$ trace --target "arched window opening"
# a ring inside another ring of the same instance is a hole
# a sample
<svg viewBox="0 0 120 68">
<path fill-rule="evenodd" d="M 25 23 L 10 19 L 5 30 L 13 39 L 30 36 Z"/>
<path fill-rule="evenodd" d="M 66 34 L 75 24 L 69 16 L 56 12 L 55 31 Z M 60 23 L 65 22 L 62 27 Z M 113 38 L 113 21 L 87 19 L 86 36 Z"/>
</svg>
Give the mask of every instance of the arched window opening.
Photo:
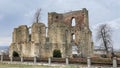
<svg viewBox="0 0 120 68">
<path fill-rule="evenodd" d="M 76 25 L 75 18 L 73 18 L 72 21 L 72 26 L 75 26 Z"/>
</svg>

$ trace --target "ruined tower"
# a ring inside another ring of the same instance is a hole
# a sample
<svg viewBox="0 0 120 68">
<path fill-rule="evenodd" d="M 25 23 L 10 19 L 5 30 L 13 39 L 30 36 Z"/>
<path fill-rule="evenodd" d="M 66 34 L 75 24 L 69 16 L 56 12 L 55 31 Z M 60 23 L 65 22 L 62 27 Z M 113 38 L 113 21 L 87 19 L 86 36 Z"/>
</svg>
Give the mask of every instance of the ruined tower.
<svg viewBox="0 0 120 68">
<path fill-rule="evenodd" d="M 29 28 L 25 25 L 19 26 L 19 27 L 14 29 L 13 35 L 13 39 L 12 43 L 10 47 L 10 56 L 14 55 L 13 54 L 13 51 L 16 51 L 20 56 L 27 57 L 34 57 L 34 56 L 46 58 L 49 57 L 53 57 L 53 55 L 55 50 L 59 50 L 62 58 L 69 57 L 71 58 L 72 56 L 72 46 L 77 46 L 78 50 L 78 55 L 82 57 L 85 57 L 92 56 L 93 52 L 93 48 L 92 33 L 89 27 L 88 10 L 84 8 L 81 10 L 68 12 L 66 13 L 58 13 L 54 12 L 48 13 L 48 27 L 44 26 L 46 25 L 42 23 L 33 23 L 31 27 L 31 32 L 30 34 Z M 48 32 L 46 32 L 46 28 L 48 28 Z M 73 21 L 75 22 L 72 22 Z"/>
<path fill-rule="evenodd" d="M 10 56 L 12 56 L 14 51 L 18 53 L 20 55 L 18 56 L 25 57 L 34 57 L 35 56 L 40 57 L 44 57 L 45 53 L 44 52 L 44 48 L 46 41 L 46 26 L 42 23 L 33 23 L 31 29 L 31 31 L 29 31 L 29 28 L 25 25 L 19 26 L 19 27 L 14 29 L 13 34 L 13 40 L 11 46 L 10 44 L 10 49 L 9 53 L 10 51 Z"/>
<path fill-rule="evenodd" d="M 61 51 L 62 55 L 62 57 L 66 57 L 67 56 L 71 57 L 72 55 L 72 46 L 75 45 L 78 47 L 78 51 L 79 55 L 81 55 L 83 57 L 91 56 L 92 54 L 93 45 L 92 42 L 93 44 L 92 37 L 92 33 L 89 28 L 88 16 L 88 12 L 84 7 L 82 10 L 76 11 L 72 11 L 67 13 L 61 14 L 55 12 L 49 13 L 48 14 L 48 36 L 50 40 L 51 41 L 49 41 L 52 46 L 52 52 L 51 52 L 52 54 L 54 50 L 57 49 Z M 72 20 L 75 19 L 75 24 L 76 25 L 72 26 Z"/>
</svg>

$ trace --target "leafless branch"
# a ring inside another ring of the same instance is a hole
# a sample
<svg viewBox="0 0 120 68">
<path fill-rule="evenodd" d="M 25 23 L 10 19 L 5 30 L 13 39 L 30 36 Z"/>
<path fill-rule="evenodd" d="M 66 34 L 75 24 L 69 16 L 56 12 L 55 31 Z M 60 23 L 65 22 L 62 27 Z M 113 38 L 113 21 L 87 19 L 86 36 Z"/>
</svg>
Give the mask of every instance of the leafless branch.
<svg viewBox="0 0 120 68">
<path fill-rule="evenodd" d="M 34 18 L 35 16 L 35 22 L 38 23 L 40 21 L 41 9 L 38 9 L 36 12 Z"/>
</svg>

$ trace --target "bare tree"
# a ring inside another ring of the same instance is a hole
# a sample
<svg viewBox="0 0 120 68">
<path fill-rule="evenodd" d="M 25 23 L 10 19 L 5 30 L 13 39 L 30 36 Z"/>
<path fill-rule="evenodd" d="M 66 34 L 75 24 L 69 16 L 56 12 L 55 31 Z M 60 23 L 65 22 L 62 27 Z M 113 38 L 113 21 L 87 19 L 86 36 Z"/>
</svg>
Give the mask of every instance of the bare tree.
<svg viewBox="0 0 120 68">
<path fill-rule="evenodd" d="M 113 57 L 114 52 L 113 54 L 113 52 L 112 39 L 111 40 L 112 32 L 111 27 L 107 24 L 103 24 L 99 26 L 97 30 L 97 33 L 96 40 L 100 42 L 100 46 L 104 49 L 105 49 L 106 53 L 106 57 L 109 53 L 110 51 Z"/>
<path fill-rule="evenodd" d="M 36 12 L 34 18 L 35 16 L 35 22 L 38 23 L 40 21 L 41 9 L 38 9 Z"/>
</svg>

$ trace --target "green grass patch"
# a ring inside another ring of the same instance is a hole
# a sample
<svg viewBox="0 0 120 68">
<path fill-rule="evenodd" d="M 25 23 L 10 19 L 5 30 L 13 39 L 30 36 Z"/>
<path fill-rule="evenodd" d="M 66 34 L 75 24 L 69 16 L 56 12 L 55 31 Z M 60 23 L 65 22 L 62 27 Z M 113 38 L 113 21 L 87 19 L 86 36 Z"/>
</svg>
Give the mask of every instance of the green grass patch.
<svg viewBox="0 0 120 68">
<path fill-rule="evenodd" d="M 30 65 L 18 64 L 1 64 L 0 62 L 0 68 L 60 68 L 56 66 L 54 67 L 50 66 L 46 66 L 36 65 Z"/>
<path fill-rule="evenodd" d="M 71 66 L 67 65 L 69 66 L 48 66 L 36 65 L 30 65 L 18 64 L 4 64 L 0 63 L 0 68 L 79 68 L 79 66 L 69 65 Z"/>
</svg>

